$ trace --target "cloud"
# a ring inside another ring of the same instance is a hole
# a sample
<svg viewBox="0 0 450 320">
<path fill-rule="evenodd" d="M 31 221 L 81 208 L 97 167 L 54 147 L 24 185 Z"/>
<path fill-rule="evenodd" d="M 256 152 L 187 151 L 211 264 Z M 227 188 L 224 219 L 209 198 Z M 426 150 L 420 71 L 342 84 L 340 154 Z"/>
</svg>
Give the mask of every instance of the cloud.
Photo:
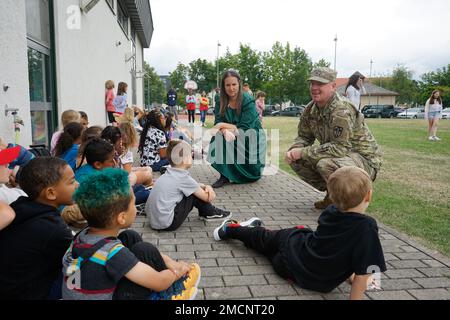
<svg viewBox="0 0 450 320">
<path fill-rule="evenodd" d="M 450 42 L 448 34 L 450 27 L 450 2 L 445 0 L 384 0 L 372 1 L 352 0 L 340 1 L 324 0 L 320 1 L 270 0 L 229 0 L 225 2 L 202 0 L 153 0 L 151 4 L 155 29 L 151 47 L 145 54 L 146 60 L 161 74 L 166 74 L 174 69 L 178 62 L 187 63 L 198 58 L 215 61 L 217 53 L 217 40 L 221 42 L 221 55 L 228 46 L 232 52 L 237 52 L 240 42 L 249 44 L 254 49 L 267 52 L 276 41 L 290 44 L 305 49 L 315 62 L 322 58 L 334 64 L 334 36 L 338 34 L 337 67 L 340 76 L 349 76 L 355 69 L 369 75 L 370 59 L 374 61 L 372 74 L 387 74 L 400 62 L 415 71 L 415 76 L 444 66 L 450 63 Z"/>
</svg>

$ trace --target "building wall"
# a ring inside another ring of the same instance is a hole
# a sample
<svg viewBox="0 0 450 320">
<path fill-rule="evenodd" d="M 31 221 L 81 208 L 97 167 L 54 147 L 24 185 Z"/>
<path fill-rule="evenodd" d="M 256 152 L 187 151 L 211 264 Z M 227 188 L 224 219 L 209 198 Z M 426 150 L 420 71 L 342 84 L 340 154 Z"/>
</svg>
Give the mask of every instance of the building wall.
<svg viewBox="0 0 450 320">
<path fill-rule="evenodd" d="M 361 99 L 361 106 L 370 105 L 370 104 L 375 105 L 373 104 L 380 105 L 395 105 L 396 103 L 396 96 L 371 96 L 369 100 L 369 96 L 362 96 Z"/>
<path fill-rule="evenodd" d="M 31 127 L 30 110 L 28 70 L 26 24 L 25 0 L 3 0 L 1 5 L 0 16 L 1 31 L 0 34 L 0 85 L 0 135 L 6 142 L 14 142 L 13 116 L 9 114 L 6 118 L 4 110 L 6 105 L 11 108 L 19 108 L 18 115 L 23 119 L 25 126 L 21 128 L 20 139 L 19 143 L 27 147 L 31 142 Z M 4 83 L 10 87 L 7 92 L 4 92 L 3 87 Z"/>
<path fill-rule="evenodd" d="M 126 55 L 131 53 L 131 42 L 121 28 L 117 21 L 117 17 L 109 7 L 106 1 L 99 1 L 97 5 L 86 14 L 81 13 L 80 28 L 74 30 L 67 28 L 67 21 L 71 16 L 66 12 L 70 6 L 79 6 L 79 0 L 57 0 L 55 4 L 56 34 L 56 55 L 58 110 L 58 119 L 64 110 L 73 109 L 84 111 L 88 114 L 90 125 L 107 125 L 107 118 L 104 103 L 104 82 L 110 79 L 115 81 L 117 90 L 118 83 L 122 81 L 129 84 L 129 102 L 131 106 L 131 76 L 132 60 L 125 62 Z M 138 102 L 142 94 L 142 85 L 139 85 L 137 93 Z M 142 56 L 140 43 L 137 48 L 137 57 Z M 130 37 L 130 29 L 127 33 Z"/>
<path fill-rule="evenodd" d="M 136 70 L 137 72 L 142 71 L 144 68 L 144 50 L 140 41 L 138 37 L 136 37 L 136 53 L 137 51 L 136 58 L 137 63 Z M 137 100 L 136 104 L 141 107 L 144 107 L 144 99 L 143 82 L 143 78 L 142 77 L 136 79 Z M 138 77 L 143 75 L 138 73 Z"/>
</svg>

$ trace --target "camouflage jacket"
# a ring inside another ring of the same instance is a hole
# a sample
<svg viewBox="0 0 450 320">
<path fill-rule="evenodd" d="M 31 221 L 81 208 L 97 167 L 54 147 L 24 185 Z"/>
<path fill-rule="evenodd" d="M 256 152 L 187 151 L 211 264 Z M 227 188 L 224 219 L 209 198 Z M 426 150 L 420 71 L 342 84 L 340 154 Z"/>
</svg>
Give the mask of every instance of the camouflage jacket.
<svg viewBox="0 0 450 320">
<path fill-rule="evenodd" d="M 381 151 L 373 135 L 364 121 L 364 117 L 348 100 L 336 93 L 332 100 L 323 108 L 317 107 L 314 102 L 310 102 L 302 113 L 298 127 L 298 136 L 290 149 L 295 148 L 302 148 L 302 158 L 314 164 L 320 160 L 326 158 L 341 158 L 346 156 L 350 153 L 358 153 L 366 159 L 373 168 L 379 170 L 382 163 Z M 317 138 L 319 145 L 313 143 Z"/>
</svg>

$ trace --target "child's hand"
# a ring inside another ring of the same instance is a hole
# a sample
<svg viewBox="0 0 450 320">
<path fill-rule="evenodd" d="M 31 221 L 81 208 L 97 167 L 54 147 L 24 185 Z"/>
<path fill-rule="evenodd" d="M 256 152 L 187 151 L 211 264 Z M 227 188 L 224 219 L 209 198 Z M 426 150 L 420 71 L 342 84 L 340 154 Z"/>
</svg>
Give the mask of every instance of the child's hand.
<svg viewBox="0 0 450 320">
<path fill-rule="evenodd" d="M 185 262 L 179 261 L 181 262 L 175 262 L 168 268 L 176 275 L 177 279 L 179 279 L 184 276 L 188 273 L 190 269 L 189 265 Z"/>
<path fill-rule="evenodd" d="M 222 131 L 222 132 L 226 141 L 229 142 L 231 142 L 235 140 L 236 138 L 236 136 L 230 131 L 226 129 L 225 129 L 223 130 Z"/>
<path fill-rule="evenodd" d="M 208 194 L 208 202 L 211 202 L 215 200 L 216 196 L 216 194 L 212 187 L 208 185 L 209 186 L 206 186 L 205 190 Z"/>
</svg>

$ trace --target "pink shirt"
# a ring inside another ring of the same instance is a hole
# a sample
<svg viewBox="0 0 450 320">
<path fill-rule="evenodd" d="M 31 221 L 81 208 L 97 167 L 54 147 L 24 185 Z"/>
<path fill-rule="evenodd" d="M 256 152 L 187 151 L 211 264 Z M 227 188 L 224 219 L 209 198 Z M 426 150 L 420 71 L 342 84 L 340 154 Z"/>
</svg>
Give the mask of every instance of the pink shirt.
<svg viewBox="0 0 450 320">
<path fill-rule="evenodd" d="M 262 117 L 265 106 L 264 102 L 260 101 L 262 100 L 257 99 L 256 102 L 256 109 L 259 115 L 260 119 L 262 119 Z"/>
<path fill-rule="evenodd" d="M 105 91 L 105 106 L 107 111 L 110 112 L 115 112 L 115 108 L 113 104 L 113 101 L 115 97 L 113 90 L 114 89 L 110 89 Z"/>
</svg>

